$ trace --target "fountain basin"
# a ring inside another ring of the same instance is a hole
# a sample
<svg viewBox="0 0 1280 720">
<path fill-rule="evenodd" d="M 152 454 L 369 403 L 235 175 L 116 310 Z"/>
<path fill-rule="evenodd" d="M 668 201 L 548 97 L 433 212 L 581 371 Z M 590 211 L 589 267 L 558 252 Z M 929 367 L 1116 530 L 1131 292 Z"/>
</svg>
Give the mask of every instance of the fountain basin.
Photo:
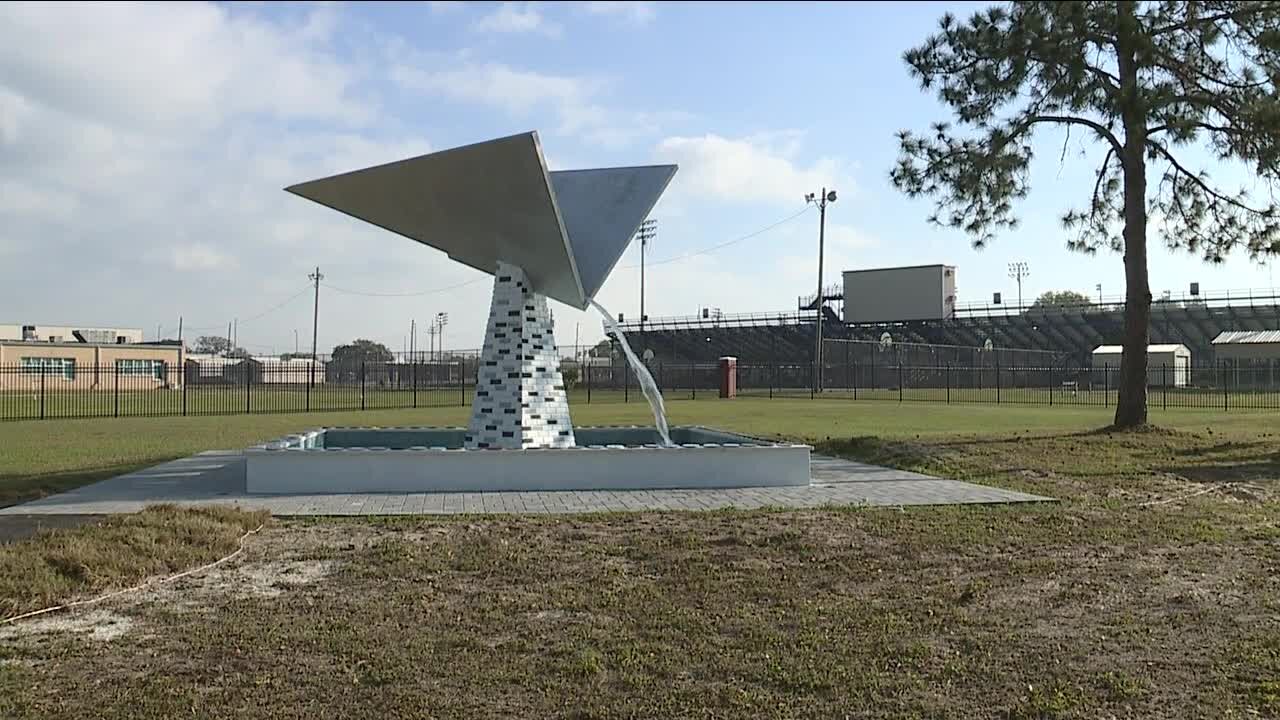
<svg viewBox="0 0 1280 720">
<path fill-rule="evenodd" d="M 697 426 L 682 426 L 669 429 L 676 447 L 660 448 L 654 427 L 574 427 L 578 447 L 561 449 L 462 449 L 465 428 L 404 427 L 400 428 L 321 428 L 245 449 L 247 492 L 282 494 L 404 492 L 464 492 L 718 488 L 809 485 L 809 445 L 767 441 Z"/>
</svg>

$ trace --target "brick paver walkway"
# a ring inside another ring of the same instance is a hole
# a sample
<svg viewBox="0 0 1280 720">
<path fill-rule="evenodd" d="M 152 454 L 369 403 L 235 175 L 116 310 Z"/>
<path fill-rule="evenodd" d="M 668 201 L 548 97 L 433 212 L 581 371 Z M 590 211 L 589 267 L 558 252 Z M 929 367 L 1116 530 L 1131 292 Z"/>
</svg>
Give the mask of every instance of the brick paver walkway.
<svg viewBox="0 0 1280 720">
<path fill-rule="evenodd" d="M 0 510 L 0 516 L 129 513 L 154 503 L 221 504 L 268 510 L 275 515 L 350 515 L 497 513 L 559 513 L 778 507 L 809 508 L 830 505 L 896 506 L 1045 501 L 1049 498 L 817 455 L 811 459 L 812 484 L 807 487 L 677 490 L 463 493 L 413 493 L 298 495 L 247 495 L 245 488 L 244 461 L 239 451 L 210 451 L 92 484 L 68 492 Z"/>
</svg>

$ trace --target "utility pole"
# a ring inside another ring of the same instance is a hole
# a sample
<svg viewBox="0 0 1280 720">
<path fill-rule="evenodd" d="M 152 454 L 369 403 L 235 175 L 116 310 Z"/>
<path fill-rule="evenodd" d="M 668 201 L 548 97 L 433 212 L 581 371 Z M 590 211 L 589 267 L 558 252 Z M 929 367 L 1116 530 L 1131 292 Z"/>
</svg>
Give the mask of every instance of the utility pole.
<svg viewBox="0 0 1280 720">
<path fill-rule="evenodd" d="M 227 332 L 227 343 L 226 348 L 224 352 L 224 357 L 230 357 L 232 345 L 232 323 L 229 322 Z"/>
<path fill-rule="evenodd" d="M 1033 272 L 1029 265 L 1020 260 L 1009 264 L 1009 277 L 1015 281 L 1018 281 L 1018 310 L 1023 309 L 1023 279 Z"/>
<path fill-rule="evenodd" d="M 409 350 L 410 360 L 412 362 L 416 362 L 416 319 L 411 319 Z"/>
<path fill-rule="evenodd" d="M 314 282 L 313 321 L 313 336 L 312 353 L 309 376 L 309 386 L 313 387 L 315 383 L 315 371 L 318 360 L 317 350 L 318 336 L 318 303 L 320 282 L 324 277 L 316 266 L 314 273 L 308 275 L 308 278 Z"/>
<path fill-rule="evenodd" d="M 295 350 L 294 352 L 295 356 L 298 354 L 299 350 L 298 330 L 295 327 L 294 331 L 295 339 Z"/>
<path fill-rule="evenodd" d="M 816 336 L 814 360 L 815 369 L 814 376 L 814 390 L 821 393 L 823 386 L 822 374 L 823 328 L 823 321 L 824 293 L 823 282 L 824 276 L 825 212 L 828 204 L 836 201 L 837 195 L 835 190 L 828 191 L 824 186 L 820 196 L 815 197 L 813 193 L 807 194 L 805 198 L 806 202 L 816 204 L 820 212 L 820 228 L 819 237 L 817 294 L 814 302 L 817 315 L 816 324 Z"/>
<path fill-rule="evenodd" d="M 435 321 L 438 327 L 439 342 L 438 351 L 442 359 L 444 355 L 444 328 L 448 322 L 448 312 L 439 312 L 435 317 Z"/>
<path fill-rule="evenodd" d="M 656 237 L 656 229 L 657 221 L 653 219 L 647 219 L 641 224 L 636 236 L 640 243 L 641 260 L 640 265 L 640 331 L 643 336 L 646 321 L 645 304 L 645 257 L 648 243 Z"/>
<path fill-rule="evenodd" d="M 1098 293 L 1100 307 L 1103 303 L 1102 287 L 1101 283 L 1096 284 L 1096 289 Z"/>
</svg>

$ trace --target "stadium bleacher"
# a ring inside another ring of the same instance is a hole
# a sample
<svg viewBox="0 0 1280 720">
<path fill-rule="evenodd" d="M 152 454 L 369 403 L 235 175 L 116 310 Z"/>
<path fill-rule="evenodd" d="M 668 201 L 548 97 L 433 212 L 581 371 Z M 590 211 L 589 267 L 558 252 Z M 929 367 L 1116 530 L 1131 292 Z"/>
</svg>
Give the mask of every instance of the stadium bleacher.
<svg viewBox="0 0 1280 720">
<path fill-rule="evenodd" d="M 1062 356 L 1068 364 L 1087 368 L 1094 347 L 1123 342 L 1123 305 L 1115 302 L 1068 307 L 960 305 L 955 317 L 943 320 L 845 325 L 831 308 L 824 304 L 824 338 L 879 342 L 887 332 L 893 342 L 979 348 L 989 341 L 994 348 L 1044 351 Z M 740 314 L 718 314 L 647 319 L 642 332 L 638 323 L 624 323 L 623 329 L 637 346 L 652 349 L 659 360 L 710 362 L 723 355 L 733 355 L 745 362 L 812 361 L 816 333 L 815 316 L 810 303 L 808 311 Z M 1256 331 L 1280 329 L 1280 296 L 1272 291 L 1154 299 L 1151 313 L 1150 342 L 1185 344 L 1191 351 L 1195 365 L 1214 362 L 1212 340 L 1223 331 Z"/>
</svg>

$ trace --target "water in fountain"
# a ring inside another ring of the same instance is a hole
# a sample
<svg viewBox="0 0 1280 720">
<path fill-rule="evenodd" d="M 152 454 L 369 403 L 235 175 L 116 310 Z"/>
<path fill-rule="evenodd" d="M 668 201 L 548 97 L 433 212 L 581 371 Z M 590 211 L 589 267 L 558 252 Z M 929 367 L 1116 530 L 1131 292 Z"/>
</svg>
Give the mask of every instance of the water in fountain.
<svg viewBox="0 0 1280 720">
<path fill-rule="evenodd" d="M 659 388 L 647 368 L 631 349 L 624 334 L 607 309 L 592 299 L 591 304 L 603 315 L 606 326 L 618 339 L 631 367 L 636 375 L 644 395 L 650 406 L 664 447 L 673 447 L 668 428 L 663 400 Z"/>
</svg>

